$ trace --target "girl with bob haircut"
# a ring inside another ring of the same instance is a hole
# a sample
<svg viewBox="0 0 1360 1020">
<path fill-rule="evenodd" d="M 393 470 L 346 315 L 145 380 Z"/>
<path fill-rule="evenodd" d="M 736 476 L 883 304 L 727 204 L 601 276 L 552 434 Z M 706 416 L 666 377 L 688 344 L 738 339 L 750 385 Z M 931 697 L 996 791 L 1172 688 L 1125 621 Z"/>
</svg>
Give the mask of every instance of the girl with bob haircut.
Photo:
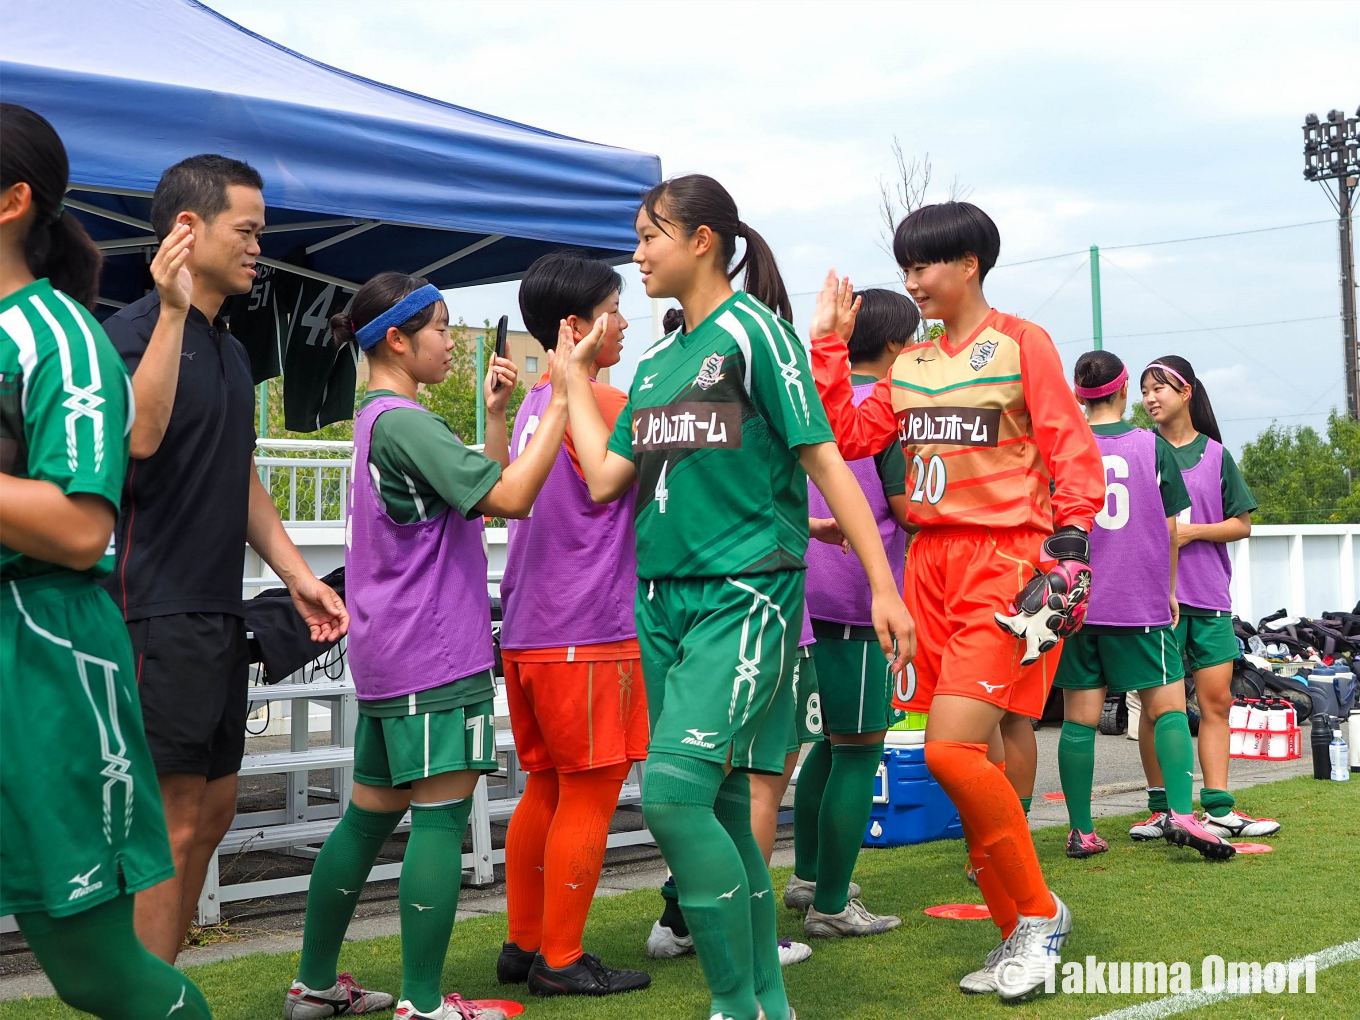
<svg viewBox="0 0 1360 1020">
<path fill-rule="evenodd" d="M 1199 794 L 1206 829 L 1223 838 L 1254 838 L 1276 834 L 1281 825 L 1273 819 L 1257 819 L 1235 810 L 1235 798 L 1227 789 L 1230 757 L 1228 712 L 1231 704 L 1232 663 L 1239 653 L 1232 627 L 1231 566 L 1225 544 L 1250 536 L 1250 514 L 1257 506 L 1231 455 L 1224 447 L 1208 394 L 1187 360 L 1168 354 L 1148 365 L 1139 376 L 1144 406 L 1157 424 L 1157 434 L 1170 444 L 1190 497 L 1190 506 L 1178 515 L 1177 541 L 1180 548 L 1175 592 L 1181 610 L 1176 634 L 1193 676 L 1200 711 L 1199 750 L 1204 785 Z M 1145 751 L 1148 724 L 1140 719 L 1140 750 L 1148 780 L 1150 819 L 1129 830 L 1134 839 L 1155 839 L 1164 835 L 1170 821 L 1164 778 L 1156 760 Z"/>
<path fill-rule="evenodd" d="M 1080 628 L 1091 583 L 1088 534 L 1105 492 L 1099 451 L 1065 380 L 1052 340 L 1036 325 L 989 308 L 981 284 L 1000 253 L 999 232 L 989 216 L 971 203 L 951 202 L 919 208 L 897 225 L 893 251 L 923 318 L 943 320 L 945 334 L 905 346 L 886 377 L 857 402 L 850 375 L 846 338 L 853 338 L 858 307 L 849 282 L 829 273 L 813 317 L 813 369 L 842 454 L 851 460 L 873 455 L 899 433 L 910 464 L 908 520 L 918 530 L 910 547 L 906 602 L 918 625 L 920 642 L 914 678 L 893 693 L 897 709 L 929 712 L 925 754 L 929 768 L 959 809 L 971 862 L 1003 942 L 959 985 L 964 992 L 997 992 L 1009 1002 L 1037 993 L 1071 929 L 1071 914 L 1045 884 L 1019 797 L 1002 768 L 987 759 L 990 738 L 1041 714 L 1063 638 Z"/>
<path fill-rule="evenodd" d="M 1120 579 L 1120 587 L 1100 587 L 1093 593 L 1083 629 L 1066 639 L 1054 683 L 1064 691 L 1064 721 L 1057 760 L 1070 822 L 1067 856 L 1082 859 L 1109 849 L 1096 833 L 1090 812 L 1096 733 L 1107 692 L 1139 691 L 1146 721 L 1139 751 L 1167 777 L 1169 809 L 1163 835 L 1170 844 L 1192 847 L 1210 860 L 1227 860 L 1237 851 L 1195 818 L 1192 800 L 1193 744 L 1186 714 L 1182 659 L 1174 631 L 1180 614 L 1175 594 L 1177 571 L 1177 515 L 1191 506 L 1172 447 L 1156 433 L 1130 426 L 1123 420 L 1128 398 L 1128 372 L 1118 357 L 1106 350 L 1081 354 L 1074 369 L 1075 397 L 1085 406 L 1089 424 L 1101 451 L 1106 478 L 1106 500 L 1091 534 L 1093 572 Z"/>
<path fill-rule="evenodd" d="M 157 780 L 144 732 L 131 643 L 121 614 L 97 581 L 112 571 L 111 543 L 127 464 L 134 411 L 130 382 L 122 360 L 92 314 L 99 283 L 100 255 L 73 214 L 62 206 L 70 165 L 62 142 L 46 119 L 22 106 L 0 103 L 0 380 L 0 706 L 0 913 L 16 915 L 18 927 L 62 1000 L 76 1009 L 110 1020 L 133 1020 L 171 1015 L 204 1020 L 212 1015 L 200 992 L 186 976 L 145 949 L 134 929 L 134 894 L 174 875 Z M 192 237 L 160 252 L 150 268 L 158 285 L 180 273 Z"/>
<path fill-rule="evenodd" d="M 752 831 L 749 773 L 781 774 L 793 721 L 792 680 L 804 609 L 804 555 L 809 540 L 806 478 L 817 484 L 866 569 L 873 593 L 872 618 L 881 651 L 901 669 L 914 653 L 913 624 L 901 601 L 870 508 L 836 448 L 812 383 L 806 352 L 789 322 L 790 306 L 773 254 L 758 233 L 741 221 L 731 195 L 710 176 L 688 175 L 663 182 L 645 194 L 635 222 L 639 243 L 634 255 L 650 298 L 678 298 L 687 331 L 670 333 L 641 355 L 626 406 L 611 435 L 591 393 L 589 368 L 605 340 L 608 323 L 602 316 L 572 354 L 569 397 L 573 436 L 592 499 L 608 504 L 637 486 L 635 518 L 639 579 L 634 608 L 652 725 L 644 790 L 643 815 L 675 877 L 680 905 L 710 990 L 712 1015 L 723 1020 L 785 1020 L 792 1016 L 781 977 L 770 875 Z M 733 291 L 730 280 L 744 268 L 744 290 Z M 733 268 L 739 239 L 746 250 Z"/>
<path fill-rule="evenodd" d="M 513 362 L 493 355 L 484 383 L 488 435 L 484 454 L 466 448 L 445 421 L 416 402 L 418 386 L 442 383 L 450 369 L 454 346 L 442 293 L 419 277 L 385 271 L 359 288 L 349 312 L 331 318 L 336 343 L 357 342 L 372 364 L 368 389 L 356 416 L 346 550 L 347 594 L 351 618 L 348 651 L 359 703 L 352 800 L 317 857 L 310 884 L 300 970 L 285 999 L 286 1020 L 301 1020 L 392 1009 L 393 995 L 362 989 L 348 973 L 336 974 L 339 949 L 362 888 L 383 845 L 409 808 L 412 822 L 399 887 L 403 974 L 394 1020 L 504 1020 L 504 1012 L 441 993 L 441 977 L 459 899 L 458 864 L 476 782 L 496 767 L 492 636 L 482 515 L 525 518 L 554 463 L 566 424 L 565 363 L 572 338 L 548 357 L 558 393 L 545 409 L 536 434 L 513 464 L 508 455 L 505 413 L 517 376 Z"/>
</svg>

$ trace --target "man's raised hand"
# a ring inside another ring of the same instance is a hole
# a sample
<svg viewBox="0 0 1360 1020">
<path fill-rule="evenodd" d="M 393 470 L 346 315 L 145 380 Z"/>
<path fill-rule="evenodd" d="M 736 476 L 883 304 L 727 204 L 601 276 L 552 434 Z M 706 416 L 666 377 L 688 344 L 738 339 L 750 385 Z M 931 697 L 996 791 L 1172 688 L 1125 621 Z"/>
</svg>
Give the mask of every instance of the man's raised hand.
<svg viewBox="0 0 1360 1020">
<path fill-rule="evenodd" d="M 151 264 L 150 270 L 164 309 L 186 315 L 192 299 L 193 287 L 192 275 L 185 265 L 195 239 L 190 227 L 183 223 L 177 223 L 161 244 Z"/>
</svg>

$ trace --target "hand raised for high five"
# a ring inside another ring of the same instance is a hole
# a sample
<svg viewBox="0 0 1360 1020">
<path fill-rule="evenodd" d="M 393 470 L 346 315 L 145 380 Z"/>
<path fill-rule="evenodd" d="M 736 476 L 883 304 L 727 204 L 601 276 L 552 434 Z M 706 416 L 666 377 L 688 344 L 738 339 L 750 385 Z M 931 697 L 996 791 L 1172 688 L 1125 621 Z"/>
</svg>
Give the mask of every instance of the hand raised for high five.
<svg viewBox="0 0 1360 1020">
<path fill-rule="evenodd" d="M 548 351 L 548 373 L 554 399 L 566 400 L 568 369 L 574 358 L 574 350 L 578 345 L 571 328 L 565 320 L 561 320 L 557 345 L 553 350 Z"/>
<path fill-rule="evenodd" d="M 844 343 L 853 335 L 855 322 L 863 298 L 854 296 L 854 289 L 848 277 L 839 280 L 834 268 L 829 270 L 821 290 L 818 295 L 810 326 L 810 338 L 815 339 L 836 333 Z"/>
<path fill-rule="evenodd" d="M 190 227 L 183 223 L 177 223 L 161 244 L 150 266 L 151 274 L 161 300 L 162 308 L 182 315 L 187 313 L 192 299 L 193 287 L 192 275 L 185 265 L 195 239 Z"/>
</svg>

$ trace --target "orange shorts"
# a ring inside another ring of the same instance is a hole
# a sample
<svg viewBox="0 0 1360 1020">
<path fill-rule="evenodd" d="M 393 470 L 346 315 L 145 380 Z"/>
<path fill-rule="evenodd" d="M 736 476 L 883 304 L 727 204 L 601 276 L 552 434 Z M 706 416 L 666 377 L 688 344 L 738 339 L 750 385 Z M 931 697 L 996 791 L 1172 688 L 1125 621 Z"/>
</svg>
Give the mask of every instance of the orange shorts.
<svg viewBox="0 0 1360 1020">
<path fill-rule="evenodd" d="M 1031 578 L 1039 560 L 1044 533 L 1028 528 L 992 529 L 980 526 L 927 526 L 915 535 L 909 550 L 904 600 L 916 624 L 917 652 L 911 668 L 897 680 L 892 704 L 899 709 L 928 713 L 934 695 L 945 694 L 985 701 L 1030 718 L 1040 718 L 1061 653 L 1061 642 L 1026 668 L 1019 665 L 1025 646 L 997 625 L 993 613 L 1006 613 L 1010 602 Z"/>
<path fill-rule="evenodd" d="M 633 640 L 600 645 L 556 649 L 506 650 L 502 652 L 512 730 L 521 766 L 527 773 L 552 769 L 568 773 L 646 759 L 650 728 L 638 643 Z"/>
</svg>

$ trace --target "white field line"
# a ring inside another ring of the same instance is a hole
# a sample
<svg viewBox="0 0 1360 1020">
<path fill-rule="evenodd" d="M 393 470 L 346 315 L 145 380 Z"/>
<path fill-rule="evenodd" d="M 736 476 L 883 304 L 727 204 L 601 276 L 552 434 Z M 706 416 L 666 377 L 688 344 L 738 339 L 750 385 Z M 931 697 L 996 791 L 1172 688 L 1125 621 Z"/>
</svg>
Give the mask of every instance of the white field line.
<svg viewBox="0 0 1360 1020">
<path fill-rule="evenodd" d="M 1212 994 L 1201 989 L 1185 994 L 1174 995 L 1101 1014 L 1090 1020 L 1156 1020 L 1251 993 L 1222 991 Z M 1360 938 L 1353 941 L 1339 944 L 1309 955 L 1314 958 L 1316 972 L 1360 959 Z M 1293 964 L 1303 965 L 1306 956 L 1289 961 L 1286 965 Z M 1278 996 L 1261 996 L 1274 1000 Z"/>
</svg>

